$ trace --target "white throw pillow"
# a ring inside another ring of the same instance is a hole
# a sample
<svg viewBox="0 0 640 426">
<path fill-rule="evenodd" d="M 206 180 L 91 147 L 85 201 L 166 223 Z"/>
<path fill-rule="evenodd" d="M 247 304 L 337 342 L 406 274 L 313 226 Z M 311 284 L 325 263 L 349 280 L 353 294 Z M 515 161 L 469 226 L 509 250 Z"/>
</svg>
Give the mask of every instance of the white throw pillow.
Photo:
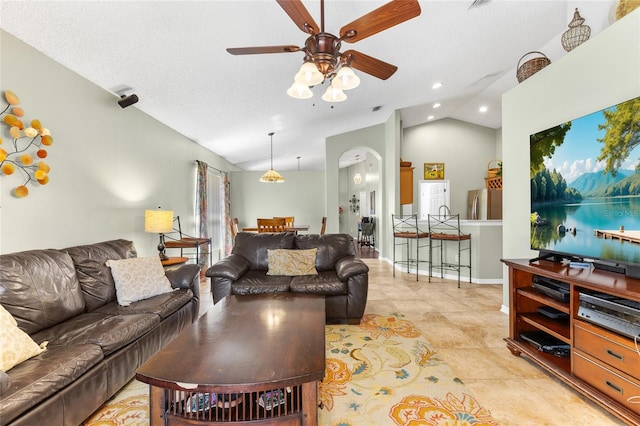
<svg viewBox="0 0 640 426">
<path fill-rule="evenodd" d="M 170 292 L 174 290 L 165 274 L 164 269 L 158 256 L 144 258 L 134 258 L 115 260 L 107 260 L 106 265 L 111 269 L 111 273 L 114 279 L 116 290 L 116 296 L 119 304 L 123 306 L 129 306 L 131 303 L 158 295 Z"/>
<path fill-rule="evenodd" d="M 43 342 L 40 346 L 32 340 L 30 336 L 19 328 L 15 319 L 4 307 L 0 305 L 0 370 L 5 372 L 24 361 L 44 351 L 46 347 L 47 342 Z"/>
</svg>

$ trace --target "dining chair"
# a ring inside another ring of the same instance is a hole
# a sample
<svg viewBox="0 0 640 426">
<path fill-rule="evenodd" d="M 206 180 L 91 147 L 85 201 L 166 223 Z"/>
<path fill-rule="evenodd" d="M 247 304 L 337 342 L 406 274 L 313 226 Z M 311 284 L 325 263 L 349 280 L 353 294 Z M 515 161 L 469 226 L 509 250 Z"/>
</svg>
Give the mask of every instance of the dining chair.
<svg viewBox="0 0 640 426">
<path fill-rule="evenodd" d="M 323 217 L 321 221 L 321 226 L 320 235 L 324 235 L 326 230 L 326 222 L 327 218 L 325 217 Z"/>
<path fill-rule="evenodd" d="M 239 231 L 238 220 L 237 216 L 234 218 L 229 218 L 229 223 L 232 240 L 234 240 Z"/>
<path fill-rule="evenodd" d="M 258 218 L 257 223 L 258 233 L 272 233 L 285 232 L 286 223 L 284 218 Z"/>
<path fill-rule="evenodd" d="M 293 227 L 294 225 L 294 217 L 292 216 L 290 217 L 274 217 L 274 219 L 284 219 L 285 221 L 285 227 Z"/>
</svg>

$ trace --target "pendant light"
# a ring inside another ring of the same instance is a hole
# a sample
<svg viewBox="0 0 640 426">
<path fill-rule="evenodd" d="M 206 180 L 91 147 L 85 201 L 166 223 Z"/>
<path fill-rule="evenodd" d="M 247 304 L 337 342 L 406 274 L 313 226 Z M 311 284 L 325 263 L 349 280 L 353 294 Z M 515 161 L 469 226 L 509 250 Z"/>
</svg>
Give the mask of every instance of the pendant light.
<svg viewBox="0 0 640 426">
<path fill-rule="evenodd" d="M 355 184 L 358 185 L 362 182 L 362 177 L 361 175 L 358 171 L 358 161 L 359 155 L 356 155 L 356 172 L 354 175 L 353 179 Z"/>
<path fill-rule="evenodd" d="M 269 183 L 279 183 L 284 182 L 285 179 L 277 172 L 273 168 L 273 139 L 274 131 L 268 134 L 271 139 L 271 157 L 270 155 L 271 161 L 271 166 L 269 170 L 263 174 L 259 181 Z"/>
</svg>

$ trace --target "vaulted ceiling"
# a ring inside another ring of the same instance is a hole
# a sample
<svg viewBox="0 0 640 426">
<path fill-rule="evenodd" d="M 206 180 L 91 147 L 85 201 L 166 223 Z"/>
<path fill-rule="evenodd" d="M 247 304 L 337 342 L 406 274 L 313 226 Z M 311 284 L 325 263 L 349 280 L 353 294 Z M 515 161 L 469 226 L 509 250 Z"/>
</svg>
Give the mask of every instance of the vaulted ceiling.
<svg viewBox="0 0 640 426">
<path fill-rule="evenodd" d="M 0 6 L 0 27 L 114 95 L 131 90 L 141 98 L 134 106 L 245 170 L 263 171 L 269 168 L 269 132 L 275 132 L 273 139 L 274 167 L 278 170 L 324 170 L 325 137 L 385 122 L 394 110 L 400 110 L 404 128 L 447 117 L 497 129 L 501 127 L 501 95 L 518 84 L 515 74 L 519 59 L 529 51 L 543 51 L 553 62 L 565 55 L 559 36 L 567 30 L 576 6 L 592 30 L 591 38 L 614 21 L 610 16 L 617 2 L 612 0 L 561 1 L 557 0 L 420 0 L 422 15 L 351 45 L 343 42 L 343 50 L 354 49 L 397 66 L 399 70 L 385 82 L 356 70 L 361 80 L 360 86 L 348 92 L 348 100 L 332 105 L 320 99 L 325 87 L 315 87 L 313 99 L 297 100 L 285 94 L 304 59 L 301 52 L 237 56 L 230 55 L 225 48 L 272 45 L 303 45 L 306 37 L 275 1 L 220 0 L 196 1 L 1 1 Z M 337 34 L 342 26 L 386 3 L 372 0 L 328 0 L 324 3 L 326 32 Z M 320 23 L 320 1 L 302 0 L 311 15 Z M 443 84 L 439 89 L 431 88 L 436 81 Z M 488 111 L 478 112 L 483 105 Z"/>
</svg>

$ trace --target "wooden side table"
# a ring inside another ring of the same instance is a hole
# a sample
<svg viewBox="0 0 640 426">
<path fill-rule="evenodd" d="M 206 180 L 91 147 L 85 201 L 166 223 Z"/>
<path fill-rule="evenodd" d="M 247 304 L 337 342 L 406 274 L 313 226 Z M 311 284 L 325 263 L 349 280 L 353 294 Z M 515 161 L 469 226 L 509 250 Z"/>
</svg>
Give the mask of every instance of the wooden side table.
<svg viewBox="0 0 640 426">
<path fill-rule="evenodd" d="M 189 259 L 186 257 L 170 257 L 164 260 L 161 260 L 162 265 L 165 266 L 177 265 L 186 263 Z"/>
</svg>

